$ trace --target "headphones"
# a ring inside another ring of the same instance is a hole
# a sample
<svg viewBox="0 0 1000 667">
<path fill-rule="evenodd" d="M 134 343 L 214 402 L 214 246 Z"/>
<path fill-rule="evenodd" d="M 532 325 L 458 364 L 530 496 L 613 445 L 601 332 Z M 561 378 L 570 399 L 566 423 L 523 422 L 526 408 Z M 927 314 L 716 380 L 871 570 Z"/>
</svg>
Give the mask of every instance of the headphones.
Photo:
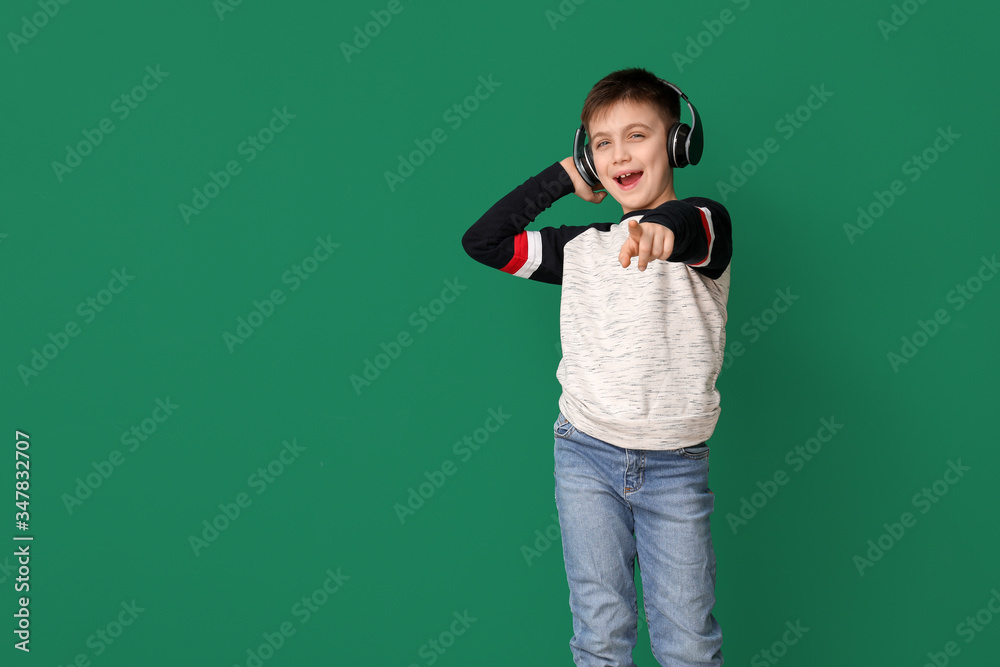
<svg viewBox="0 0 1000 667">
<path fill-rule="evenodd" d="M 701 120 L 694 106 L 683 92 L 673 84 L 658 78 L 658 80 L 678 93 L 688 105 L 692 120 L 691 126 L 678 122 L 673 124 L 669 130 L 666 144 L 669 164 L 675 168 L 682 168 L 688 165 L 695 165 L 700 161 L 703 150 L 703 129 Z M 600 186 L 600 180 L 597 174 L 590 144 L 585 142 L 586 129 L 582 123 L 575 136 L 573 154 L 574 163 L 586 183 L 592 187 Z"/>
</svg>

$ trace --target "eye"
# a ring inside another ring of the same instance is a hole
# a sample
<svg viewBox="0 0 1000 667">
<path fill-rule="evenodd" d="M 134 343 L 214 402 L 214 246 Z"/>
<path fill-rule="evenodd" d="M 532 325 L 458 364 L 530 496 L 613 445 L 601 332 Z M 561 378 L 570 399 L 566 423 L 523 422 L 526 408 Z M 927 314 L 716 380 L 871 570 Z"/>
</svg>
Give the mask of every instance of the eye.
<svg viewBox="0 0 1000 667">
<path fill-rule="evenodd" d="M 630 134 L 630 138 L 638 136 L 638 137 L 643 138 L 644 138 L 644 134 L 637 132 Z M 596 144 L 596 148 L 600 148 L 603 144 L 608 143 L 607 140 L 602 140 Z"/>
</svg>

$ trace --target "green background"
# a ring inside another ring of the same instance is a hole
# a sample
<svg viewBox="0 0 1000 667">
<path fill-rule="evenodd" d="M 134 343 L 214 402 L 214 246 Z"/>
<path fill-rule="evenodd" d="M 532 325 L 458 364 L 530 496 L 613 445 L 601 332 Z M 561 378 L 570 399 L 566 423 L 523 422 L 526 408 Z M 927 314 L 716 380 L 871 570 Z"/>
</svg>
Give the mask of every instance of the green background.
<svg viewBox="0 0 1000 667">
<path fill-rule="evenodd" d="M 553 497 L 552 426 L 558 411 L 559 287 L 515 278 L 472 261 L 459 243 L 468 226 L 512 188 L 568 154 L 590 86 L 613 70 L 639 65 L 680 85 L 699 109 L 707 131 L 704 161 L 675 175 L 677 194 L 722 198 L 718 185 L 772 137 L 780 149 L 725 198 L 735 233 L 721 417 L 711 441 L 718 618 L 727 665 L 765 664 L 764 649 L 788 665 L 920 665 L 955 641 L 951 665 L 994 665 L 1000 652 L 1000 620 L 983 611 L 971 639 L 958 625 L 1000 601 L 996 506 L 998 357 L 995 351 L 1000 281 L 988 279 L 960 309 L 947 295 L 976 276 L 1000 248 L 993 198 L 997 152 L 995 3 L 911 2 L 898 30 L 883 32 L 895 9 L 890 2 L 793 3 L 419 2 L 386 3 L 244 2 L 222 13 L 211 1 L 68 3 L 47 19 L 37 1 L 4 2 L 0 258 L 6 535 L 31 534 L 31 655 L 14 650 L 14 540 L 0 552 L 5 664 L 69 665 L 81 655 L 93 665 L 246 665 L 270 632 L 295 628 L 264 665 L 571 665 L 572 620 Z M 567 197 L 528 227 L 619 221 L 621 208 Z M 30 530 L 14 529 L 14 429 L 30 433 Z M 844 229 L 898 178 L 906 189 L 853 243 Z M 392 188 L 385 175 L 440 127 L 447 139 Z M 402 522 L 395 507 L 450 460 L 453 474 Z M 61 180 L 53 166 L 108 118 L 114 128 Z M 785 456 L 816 435 L 824 417 L 844 426 L 799 470 Z M 223 338 L 276 289 L 285 299 L 239 344 Z M 833 93 L 789 138 L 775 124 L 807 102 L 812 85 Z M 165 76 L 124 119 L 111 106 L 159 65 Z M 250 162 L 240 144 L 270 124 L 276 108 L 294 116 Z M 196 216 L 180 212 L 231 160 L 240 168 Z M 500 84 L 456 128 L 444 113 L 475 93 L 481 75 Z M 941 308 L 946 319 L 905 364 L 888 360 Z M 306 619 L 295 606 L 322 589 L 328 570 L 347 578 Z M 452 447 L 484 427 L 493 409 L 509 416 L 475 451 Z M 132 601 L 143 610 L 110 644 L 97 639 Z M 352 55 L 343 50 L 374 16 L 392 19 Z M 913 182 L 903 164 L 927 150 L 937 160 Z M 251 501 L 227 527 L 221 508 L 243 494 Z M 642 618 L 635 663 L 654 665 Z M 465 611 L 476 621 L 450 643 L 448 626 Z M 880 539 L 890 548 L 867 568 L 855 563 Z M 131 452 L 121 437 L 145 422 L 149 435 Z M 225 527 L 199 549 L 190 542 L 213 520 Z M 357 390 L 350 379 L 378 359 L 383 368 Z M 960 137 L 938 156 L 932 148 L 940 127 Z M 896 540 L 886 530 L 906 511 L 916 521 Z M 323 262 L 309 263 L 320 238 L 339 246 Z M 135 276 L 117 295 L 107 291 L 114 270 Z M 777 289 L 799 298 L 773 318 Z M 287 440 L 302 448 L 290 463 L 276 464 Z M 60 350 L 51 341 L 74 322 L 80 329 Z M 783 471 L 787 482 L 768 498 L 760 488 Z M 731 519 L 756 500 L 756 514 L 734 529 Z M 958 461 L 969 470 L 949 485 L 944 472 Z M 298 264 L 315 270 L 298 284 L 287 278 Z M 157 398 L 179 406 L 160 423 Z M 439 301 L 448 281 L 460 284 L 456 299 Z M 786 622 L 809 630 L 789 645 Z M 78 304 L 111 296 L 98 313 Z M 926 486 L 937 502 L 913 503 Z M 271 464 L 271 482 L 251 476 Z M 402 336 L 409 344 L 379 359 Z M 427 648 L 444 633 L 444 653 Z"/>
</svg>

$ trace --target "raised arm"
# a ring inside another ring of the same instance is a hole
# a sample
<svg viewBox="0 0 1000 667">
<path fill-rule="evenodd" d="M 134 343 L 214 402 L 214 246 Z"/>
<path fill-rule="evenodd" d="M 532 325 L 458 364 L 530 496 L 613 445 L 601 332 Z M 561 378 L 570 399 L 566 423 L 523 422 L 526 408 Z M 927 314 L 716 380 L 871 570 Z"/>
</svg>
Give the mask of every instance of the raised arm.
<svg viewBox="0 0 1000 667">
<path fill-rule="evenodd" d="M 562 284 L 563 248 L 566 242 L 586 227 L 550 227 L 529 231 L 524 230 L 538 215 L 562 197 L 575 192 L 579 194 L 578 185 L 567 169 L 564 160 L 552 164 L 537 175 L 530 178 L 497 202 L 465 232 L 462 238 L 462 245 L 467 254 L 478 262 L 516 276 L 553 284 Z M 607 193 L 595 193 L 587 188 L 592 201 L 601 201 Z"/>
</svg>

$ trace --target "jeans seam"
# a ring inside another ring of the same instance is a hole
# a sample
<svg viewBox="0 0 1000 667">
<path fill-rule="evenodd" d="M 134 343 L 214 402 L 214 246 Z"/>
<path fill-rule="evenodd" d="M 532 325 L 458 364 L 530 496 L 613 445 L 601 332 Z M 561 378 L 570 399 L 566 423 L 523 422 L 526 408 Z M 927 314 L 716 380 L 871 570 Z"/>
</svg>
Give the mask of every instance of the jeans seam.
<svg viewBox="0 0 1000 667">
<path fill-rule="evenodd" d="M 644 480 L 645 451 L 639 449 L 639 455 L 640 459 L 638 469 L 638 477 L 639 481 L 637 487 L 624 487 L 624 493 L 636 491 L 642 488 Z M 627 480 L 628 464 L 628 453 L 626 450 L 625 457 L 626 462 L 625 471 L 625 477 Z"/>
</svg>

